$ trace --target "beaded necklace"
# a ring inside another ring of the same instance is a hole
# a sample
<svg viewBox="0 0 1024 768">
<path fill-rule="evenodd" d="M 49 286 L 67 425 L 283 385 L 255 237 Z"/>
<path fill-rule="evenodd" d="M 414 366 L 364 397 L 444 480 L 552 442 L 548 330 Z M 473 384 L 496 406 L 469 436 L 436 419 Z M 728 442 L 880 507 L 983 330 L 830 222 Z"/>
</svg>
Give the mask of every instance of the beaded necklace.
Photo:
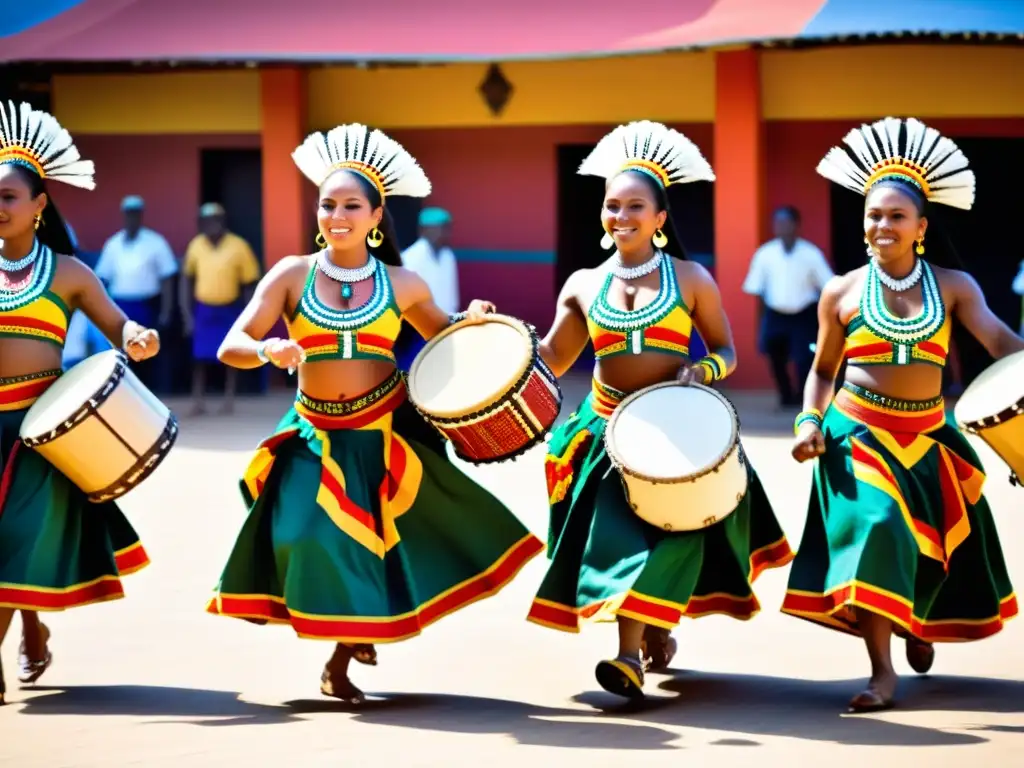
<svg viewBox="0 0 1024 768">
<path fill-rule="evenodd" d="M 869 264 L 860 304 L 860 312 L 866 326 L 880 338 L 893 344 L 893 361 L 897 364 L 907 364 L 912 360 L 911 350 L 913 346 L 934 336 L 946 320 L 945 308 L 940 289 L 930 265 L 922 260 L 921 288 L 922 292 L 922 310 L 915 317 L 903 318 L 894 315 L 885 304 L 882 281 L 876 263 L 872 260 Z"/>
<path fill-rule="evenodd" d="M 663 258 L 660 262 L 660 283 L 659 292 L 654 301 L 640 309 L 630 311 L 622 310 L 612 306 L 607 299 L 609 289 L 614 275 L 609 272 L 598 295 L 591 308 L 592 319 L 602 328 L 626 334 L 635 331 L 645 329 L 659 322 L 667 316 L 679 301 L 679 291 L 675 279 L 671 260 Z"/>
<path fill-rule="evenodd" d="M 382 315 L 391 304 L 393 294 L 384 264 L 378 260 L 373 259 L 375 283 L 370 299 L 363 305 L 355 309 L 347 310 L 340 310 L 327 306 L 316 296 L 314 276 L 317 268 L 311 270 L 299 305 L 300 311 L 309 319 L 324 328 L 337 331 L 348 331 L 364 327 Z"/>
<path fill-rule="evenodd" d="M 0 313 L 6 313 L 19 309 L 32 303 L 48 290 L 54 273 L 55 261 L 51 250 L 37 241 L 34 250 L 37 254 L 33 261 L 33 271 L 25 286 L 12 290 L 0 289 Z"/>
</svg>

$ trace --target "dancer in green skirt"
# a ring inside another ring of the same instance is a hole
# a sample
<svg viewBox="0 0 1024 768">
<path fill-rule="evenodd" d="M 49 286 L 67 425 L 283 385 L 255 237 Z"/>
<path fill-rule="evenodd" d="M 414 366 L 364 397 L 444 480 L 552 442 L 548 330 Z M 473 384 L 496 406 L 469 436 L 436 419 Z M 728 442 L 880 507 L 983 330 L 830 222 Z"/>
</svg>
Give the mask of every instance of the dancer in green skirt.
<svg viewBox="0 0 1024 768">
<path fill-rule="evenodd" d="M 80 309 L 112 341 L 121 345 L 133 360 L 146 360 L 159 352 L 158 334 L 133 322 L 114 304 L 93 272 L 70 255 L 74 250 L 66 226 L 47 192 L 45 180 L 55 180 L 88 189 L 94 189 L 94 163 L 81 159 L 67 132 L 49 114 L 9 102 L 0 106 L 0 333 L 0 642 L 5 636 L 15 610 L 22 611 L 23 627 L 19 679 L 26 684 L 37 681 L 53 661 L 48 647 L 49 629 L 39 621 L 36 611 L 55 611 L 124 597 L 120 577 L 148 565 L 148 558 L 134 530 L 115 503 L 92 504 L 70 480 L 19 440 L 19 429 L 30 406 L 60 376 L 62 352 L 71 314 Z M 5 701 L 5 682 L 0 668 L 0 705 Z"/>
<path fill-rule="evenodd" d="M 220 348 L 219 359 L 237 368 L 254 368 L 269 362 L 280 368 L 298 369 L 299 389 L 295 403 L 253 458 L 241 485 L 249 512 L 207 610 L 256 622 L 289 624 L 300 637 L 332 641 L 337 645 L 321 676 L 321 692 L 357 705 L 365 696 L 348 678 L 349 660 L 376 664 L 375 644 L 407 640 L 438 619 L 502 589 L 544 547 L 503 504 L 450 463 L 440 436 L 408 404 L 404 377 L 396 368 L 394 345 L 403 319 L 428 340 L 453 321 L 436 306 L 423 279 L 402 267 L 385 200 L 394 195 L 426 197 L 432 187 L 415 160 L 387 135 L 357 124 L 311 135 L 292 155 L 301 171 L 319 186 L 317 255 L 286 257 L 269 271 Z M 282 315 L 287 323 L 288 339 L 263 339 Z M 494 306 L 474 300 L 466 314 L 476 320 Z"/>
<path fill-rule="evenodd" d="M 892 632 L 905 638 L 908 663 L 920 674 L 929 671 L 934 659 L 934 643 L 976 640 L 996 633 L 1018 610 L 990 510 L 981 490 L 985 478 L 980 460 L 946 413 L 941 391 L 954 317 L 997 359 L 1024 348 L 1024 341 L 990 311 L 976 282 L 967 273 L 949 267 L 960 263 L 946 238 L 938 237 L 929 206 L 936 202 L 968 210 L 974 202 L 975 180 L 959 147 L 915 119 L 887 119 L 852 130 L 818 165 L 819 174 L 864 196 L 868 264 L 828 283 L 819 302 L 819 331 L 814 366 L 806 384 L 803 412 L 796 418 L 794 457 L 802 462 L 819 456 L 803 539 L 791 573 L 783 612 L 864 638 L 872 668 L 869 686 L 850 701 L 851 712 L 875 711 L 892 707 L 898 683 L 889 652 Z M 843 387 L 834 395 L 834 378 L 844 358 L 847 365 Z"/>
<path fill-rule="evenodd" d="M 596 268 L 574 272 L 561 292 L 553 326 L 540 346 L 543 359 L 559 377 L 571 367 L 590 339 L 597 357 L 592 392 L 552 437 L 545 467 L 550 503 L 549 568 L 528 615 L 531 622 L 573 633 L 587 620 L 618 621 L 618 655 L 597 665 L 597 680 L 606 690 L 628 697 L 642 697 L 645 670 L 667 668 L 676 649 L 669 632 L 681 619 L 720 613 L 747 620 L 760 610 L 750 584 L 765 569 L 785 565 L 793 555 L 754 470 L 749 468 L 749 490 L 734 512 L 722 522 L 701 531 L 669 534 L 641 520 L 629 507 L 618 472 L 612 466 L 602 441 L 608 418 L 626 394 L 666 380 L 710 384 L 730 374 L 736 365 L 731 332 L 716 284 L 704 268 L 687 259 L 669 213 L 666 190 L 671 184 L 714 179 L 712 170 L 696 146 L 684 136 L 659 124 L 643 122 L 620 127 L 600 141 L 579 172 L 608 179 L 601 218 L 606 233 L 601 246 L 616 253 Z M 694 363 L 689 356 L 690 337 L 695 325 L 712 353 Z"/>
</svg>

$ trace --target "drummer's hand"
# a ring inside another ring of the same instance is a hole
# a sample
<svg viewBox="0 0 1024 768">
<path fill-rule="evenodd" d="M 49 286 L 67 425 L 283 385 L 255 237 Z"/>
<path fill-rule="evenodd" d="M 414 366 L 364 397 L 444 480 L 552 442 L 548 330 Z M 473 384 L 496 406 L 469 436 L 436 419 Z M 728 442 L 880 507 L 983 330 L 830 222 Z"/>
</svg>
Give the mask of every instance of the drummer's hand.
<svg viewBox="0 0 1024 768">
<path fill-rule="evenodd" d="M 800 463 L 817 457 L 825 453 L 825 440 L 821 428 L 813 422 L 805 422 L 799 429 L 792 450 L 793 457 Z"/>
<path fill-rule="evenodd" d="M 297 368 L 299 364 L 305 361 L 305 351 L 298 343 L 290 339 L 272 339 L 265 342 L 264 353 L 272 365 L 279 368 L 293 370 Z"/>
<path fill-rule="evenodd" d="M 678 382 L 685 385 L 693 383 L 702 384 L 706 384 L 707 371 L 704 366 L 697 364 L 692 364 L 686 363 L 679 370 L 676 377 Z"/>
<path fill-rule="evenodd" d="M 156 330 L 139 327 L 136 333 L 125 339 L 124 351 L 132 361 L 139 362 L 154 357 L 160 351 L 160 337 Z"/>
<path fill-rule="evenodd" d="M 475 299 L 470 302 L 466 312 L 466 320 L 472 323 L 477 323 L 482 322 L 487 314 L 497 312 L 494 303 L 483 300 Z"/>
</svg>

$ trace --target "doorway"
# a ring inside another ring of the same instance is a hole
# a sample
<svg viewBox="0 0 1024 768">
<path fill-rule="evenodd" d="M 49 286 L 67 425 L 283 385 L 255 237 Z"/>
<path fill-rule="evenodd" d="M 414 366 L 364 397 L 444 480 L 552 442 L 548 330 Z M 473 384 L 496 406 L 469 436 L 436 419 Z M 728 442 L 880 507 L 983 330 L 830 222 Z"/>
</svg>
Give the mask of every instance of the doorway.
<svg viewBox="0 0 1024 768">
<path fill-rule="evenodd" d="M 557 147 L 557 225 L 554 302 L 569 276 L 578 269 L 593 268 L 610 254 L 600 248 L 600 242 L 604 232 L 599 218 L 604 196 L 605 180 L 598 177 L 577 175 L 577 170 L 594 146 L 589 144 L 579 145 L 562 145 Z M 672 220 L 682 239 L 689 258 L 702 264 L 714 274 L 714 200 L 713 185 L 705 183 L 676 184 L 668 189 Z M 592 349 L 589 345 L 573 367 L 581 369 L 592 367 L 594 361 Z M 690 354 L 698 356 L 705 354 L 703 342 L 694 328 Z"/>
<path fill-rule="evenodd" d="M 262 162 L 260 149 L 218 149 L 200 150 L 200 203 L 217 202 L 225 208 L 227 228 L 248 242 L 261 265 L 265 263 L 262 220 Z M 263 368 L 238 371 L 238 394 L 259 394 L 267 389 L 267 371 Z M 189 360 L 189 365 L 178 366 L 176 375 L 181 381 L 183 392 L 191 389 L 191 347 L 186 339 L 183 359 Z M 207 375 L 207 390 L 212 393 L 223 392 L 224 368 L 216 365 Z"/>
<path fill-rule="evenodd" d="M 1006 193 L 1002 181 L 1024 173 L 1024 138 L 958 138 L 952 137 L 969 159 L 977 181 L 976 199 L 972 211 L 963 211 L 946 206 L 934 206 L 931 225 L 936 235 L 948 234 L 967 270 L 978 283 L 991 310 L 1014 330 L 1020 325 L 1021 298 L 1009 290 L 1023 256 L 1005 236 L 1019 212 L 1020 195 Z M 831 184 L 832 249 L 837 273 L 844 273 L 864 264 L 866 259 L 863 228 L 863 197 Z M 954 328 L 953 339 L 958 362 L 958 389 L 969 385 L 992 361 L 991 355 L 958 323 Z"/>
</svg>

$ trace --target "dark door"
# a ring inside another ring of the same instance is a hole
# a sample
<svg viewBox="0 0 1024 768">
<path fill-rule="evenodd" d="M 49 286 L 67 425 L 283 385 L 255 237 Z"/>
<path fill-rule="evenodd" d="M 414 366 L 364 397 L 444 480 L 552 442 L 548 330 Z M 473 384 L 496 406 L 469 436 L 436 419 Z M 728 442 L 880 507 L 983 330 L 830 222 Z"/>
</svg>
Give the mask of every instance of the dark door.
<svg viewBox="0 0 1024 768">
<path fill-rule="evenodd" d="M 262 215 L 262 168 L 260 149 L 204 149 L 200 156 L 200 203 L 217 202 L 225 207 L 227 228 L 248 242 L 262 265 L 264 263 Z M 240 394 L 262 393 L 266 387 L 266 369 L 259 368 L 246 371 L 238 371 L 238 390 Z M 223 370 L 219 366 L 208 374 L 208 387 L 211 392 L 221 392 L 223 387 Z M 186 380 L 192 375 L 190 370 L 182 370 L 180 375 Z"/>
<path fill-rule="evenodd" d="M 933 206 L 929 232 L 925 240 L 926 254 L 929 239 L 949 237 L 965 269 L 976 279 L 994 313 L 1016 331 L 1020 322 L 1021 300 L 1010 288 L 1023 256 L 1012 238 L 1013 223 L 1022 203 L 1021 194 L 1004 183 L 1024 172 L 1024 139 L 998 138 L 952 138 L 956 141 L 968 158 L 975 173 L 977 184 L 976 199 L 972 211 L 964 211 L 941 205 Z M 842 273 L 864 264 L 867 257 L 863 228 L 863 197 L 832 184 L 831 203 L 832 225 L 832 245 L 837 272 Z M 958 323 L 953 332 L 961 386 L 965 387 L 993 361 L 982 346 Z"/>
</svg>

